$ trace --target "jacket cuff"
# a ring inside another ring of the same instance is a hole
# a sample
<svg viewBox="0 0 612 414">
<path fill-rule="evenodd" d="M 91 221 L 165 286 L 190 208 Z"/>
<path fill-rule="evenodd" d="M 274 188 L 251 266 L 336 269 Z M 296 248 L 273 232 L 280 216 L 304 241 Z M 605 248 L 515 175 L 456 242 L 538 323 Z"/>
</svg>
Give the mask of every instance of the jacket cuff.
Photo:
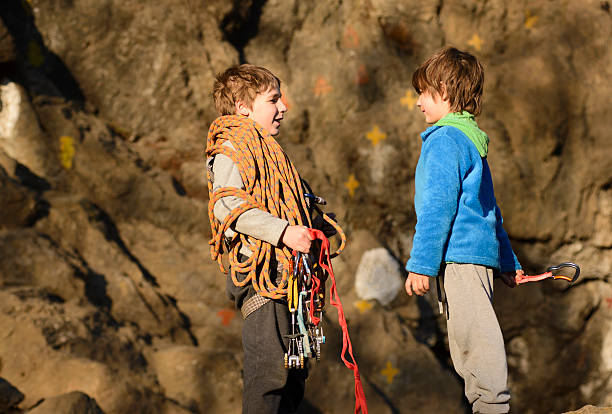
<svg viewBox="0 0 612 414">
<path fill-rule="evenodd" d="M 409 272 L 411 272 L 432 277 L 437 277 L 439 273 L 439 267 L 437 268 L 430 267 L 417 265 L 408 261 L 405 268 Z"/>
</svg>

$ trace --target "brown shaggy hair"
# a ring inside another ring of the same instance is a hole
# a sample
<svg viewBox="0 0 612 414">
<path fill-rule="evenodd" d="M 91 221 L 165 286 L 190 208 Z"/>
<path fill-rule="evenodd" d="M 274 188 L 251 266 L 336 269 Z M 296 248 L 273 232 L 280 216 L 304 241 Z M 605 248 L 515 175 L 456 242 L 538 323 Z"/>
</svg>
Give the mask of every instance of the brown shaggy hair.
<svg viewBox="0 0 612 414">
<path fill-rule="evenodd" d="M 280 89 L 280 80 L 267 69 L 249 64 L 243 64 L 239 66 L 233 66 L 216 76 L 213 88 L 213 97 L 216 109 L 222 115 L 232 115 L 236 113 L 235 103 L 241 101 L 250 108 L 258 93 L 266 93 L 269 89 L 276 88 Z"/>
<path fill-rule="evenodd" d="M 426 91 L 433 95 L 437 93 L 440 97 L 449 99 L 451 111 L 456 112 L 467 111 L 476 116 L 482 112 L 482 98 L 484 82 L 484 71 L 482 65 L 474 55 L 451 47 L 445 47 L 431 56 L 417 68 L 412 77 L 412 85 L 418 94 Z"/>
</svg>

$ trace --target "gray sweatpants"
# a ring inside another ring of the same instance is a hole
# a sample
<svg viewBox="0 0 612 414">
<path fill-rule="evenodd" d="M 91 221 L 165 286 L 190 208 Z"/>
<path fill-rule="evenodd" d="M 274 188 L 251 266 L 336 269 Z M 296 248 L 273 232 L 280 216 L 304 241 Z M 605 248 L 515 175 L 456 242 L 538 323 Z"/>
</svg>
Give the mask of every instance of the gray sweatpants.
<svg viewBox="0 0 612 414">
<path fill-rule="evenodd" d="M 447 306 L 447 323 L 450 353 L 455 369 L 465 382 L 465 394 L 472 407 L 473 413 L 487 413 L 496 414 L 509 412 L 510 393 L 507 384 L 507 364 L 503 336 L 493 308 L 493 270 L 482 265 L 447 263 L 441 280 L 446 294 Z"/>
</svg>

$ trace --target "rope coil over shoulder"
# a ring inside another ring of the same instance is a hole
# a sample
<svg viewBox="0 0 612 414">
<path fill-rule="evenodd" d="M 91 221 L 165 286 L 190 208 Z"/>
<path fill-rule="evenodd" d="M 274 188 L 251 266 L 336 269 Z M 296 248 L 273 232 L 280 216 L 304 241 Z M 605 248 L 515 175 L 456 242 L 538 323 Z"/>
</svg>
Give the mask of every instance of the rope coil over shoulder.
<svg viewBox="0 0 612 414">
<path fill-rule="evenodd" d="M 310 217 L 306 214 L 307 206 L 301 186 L 301 179 L 296 169 L 275 139 L 254 121 L 246 117 L 237 115 L 218 117 L 211 125 L 207 138 L 206 153 L 207 157 L 223 154 L 230 158 L 237 167 L 245 188 L 224 187 L 213 191 L 213 183 L 211 171 L 207 171 L 209 198 L 208 212 L 213 236 L 210 241 L 212 259 L 217 261 L 222 272 L 227 272 L 223 263 L 225 233 L 241 214 L 250 209 L 256 208 L 288 221 L 291 225 L 304 225 L 311 226 Z M 287 247 L 275 247 L 270 244 L 243 234 L 237 234 L 229 242 L 228 251 L 231 278 L 236 286 L 244 286 L 251 282 L 257 294 L 272 299 L 279 299 L 285 296 L 291 253 Z M 235 196 L 245 201 L 241 205 L 233 209 L 221 223 L 214 217 L 214 206 L 217 201 L 225 196 Z M 280 282 L 276 285 L 270 278 L 270 268 L 272 255 L 283 268 Z M 238 261 L 238 253 L 244 245 L 252 254 L 243 262 Z M 238 273 L 247 274 L 241 281 L 238 277 Z M 224 144 L 228 140 L 235 149 Z"/>
<path fill-rule="evenodd" d="M 217 118 L 211 125 L 207 136 L 206 157 L 213 157 L 218 154 L 223 154 L 230 158 L 237 167 L 245 188 L 225 187 L 213 191 L 212 171 L 207 171 L 209 198 L 208 212 L 212 231 L 212 236 L 210 242 L 212 259 L 217 261 L 222 272 L 228 273 L 222 261 L 225 233 L 241 214 L 251 209 L 256 208 L 288 221 L 290 225 L 302 225 L 312 227 L 301 179 L 296 169 L 281 147 L 271 135 L 254 121 L 246 117 L 237 115 L 230 115 Z M 231 278 L 236 286 L 244 286 L 251 282 L 257 294 L 272 299 L 279 299 L 286 296 L 287 280 L 291 265 L 291 252 L 286 246 L 278 247 L 243 234 L 237 234 L 229 242 L 228 252 Z M 235 196 L 245 201 L 230 212 L 221 224 L 214 216 L 214 206 L 217 201 L 225 196 Z M 282 267 L 281 280 L 276 285 L 270 278 L 270 268 L 272 256 Z M 332 257 L 337 256 L 344 248 L 346 239 L 342 230 L 335 222 L 325 215 L 323 216 L 337 231 L 343 241 Z M 251 251 L 251 255 L 243 262 L 238 261 L 238 254 L 243 245 Z M 238 279 L 238 273 L 247 274 L 243 280 Z M 235 149 L 224 144 L 228 140 Z"/>
</svg>

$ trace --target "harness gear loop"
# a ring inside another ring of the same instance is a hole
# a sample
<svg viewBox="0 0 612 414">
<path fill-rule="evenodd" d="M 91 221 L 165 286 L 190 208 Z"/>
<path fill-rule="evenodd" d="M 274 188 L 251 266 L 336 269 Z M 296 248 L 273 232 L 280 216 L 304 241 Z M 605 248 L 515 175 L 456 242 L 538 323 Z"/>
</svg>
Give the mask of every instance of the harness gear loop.
<svg viewBox="0 0 612 414">
<path fill-rule="evenodd" d="M 277 247 L 244 234 L 237 234 L 224 246 L 225 233 L 245 211 L 256 208 L 288 221 L 290 225 L 304 225 L 312 228 L 312 223 L 303 189 L 303 183 L 295 167 L 275 139 L 263 128 L 254 121 L 246 117 L 238 115 L 226 115 L 218 118 L 212 123 L 207 136 L 206 157 L 222 154 L 230 158 L 237 167 L 244 185 L 244 189 L 228 187 L 213 189 L 212 171 L 207 170 L 209 197 L 208 213 L 212 231 L 212 236 L 210 242 L 212 259 L 217 261 L 222 272 L 227 273 L 222 258 L 224 253 L 228 253 L 231 279 L 236 286 L 244 286 L 251 282 L 258 295 L 273 299 L 281 299 L 287 295 L 287 285 L 291 264 L 291 251 L 285 246 Z M 241 205 L 233 209 L 223 221 L 219 222 L 214 215 L 214 206 L 217 201 L 226 196 L 238 197 L 244 201 Z M 280 281 L 272 281 L 270 277 L 271 269 L 271 262 L 274 257 L 282 267 Z M 335 228 L 342 240 L 341 246 L 335 254 L 339 254 L 344 247 L 346 238 L 340 227 L 324 214 L 323 218 Z M 247 248 L 251 253 L 241 262 L 238 256 L 241 248 Z M 242 280 L 238 278 L 239 272 L 246 275 Z M 224 144 L 229 141 L 235 149 Z"/>
<path fill-rule="evenodd" d="M 550 266 L 545 273 L 530 276 L 526 275 L 517 275 L 515 278 L 516 284 L 518 285 L 530 282 L 540 281 L 549 278 L 553 278 L 554 280 L 561 279 L 566 281 L 571 284 L 575 282 L 578 278 L 580 274 L 580 268 L 577 264 L 570 262 L 565 262 L 558 265 Z M 570 277 L 553 273 L 564 268 L 573 268 L 575 271 L 574 275 Z"/>
</svg>

